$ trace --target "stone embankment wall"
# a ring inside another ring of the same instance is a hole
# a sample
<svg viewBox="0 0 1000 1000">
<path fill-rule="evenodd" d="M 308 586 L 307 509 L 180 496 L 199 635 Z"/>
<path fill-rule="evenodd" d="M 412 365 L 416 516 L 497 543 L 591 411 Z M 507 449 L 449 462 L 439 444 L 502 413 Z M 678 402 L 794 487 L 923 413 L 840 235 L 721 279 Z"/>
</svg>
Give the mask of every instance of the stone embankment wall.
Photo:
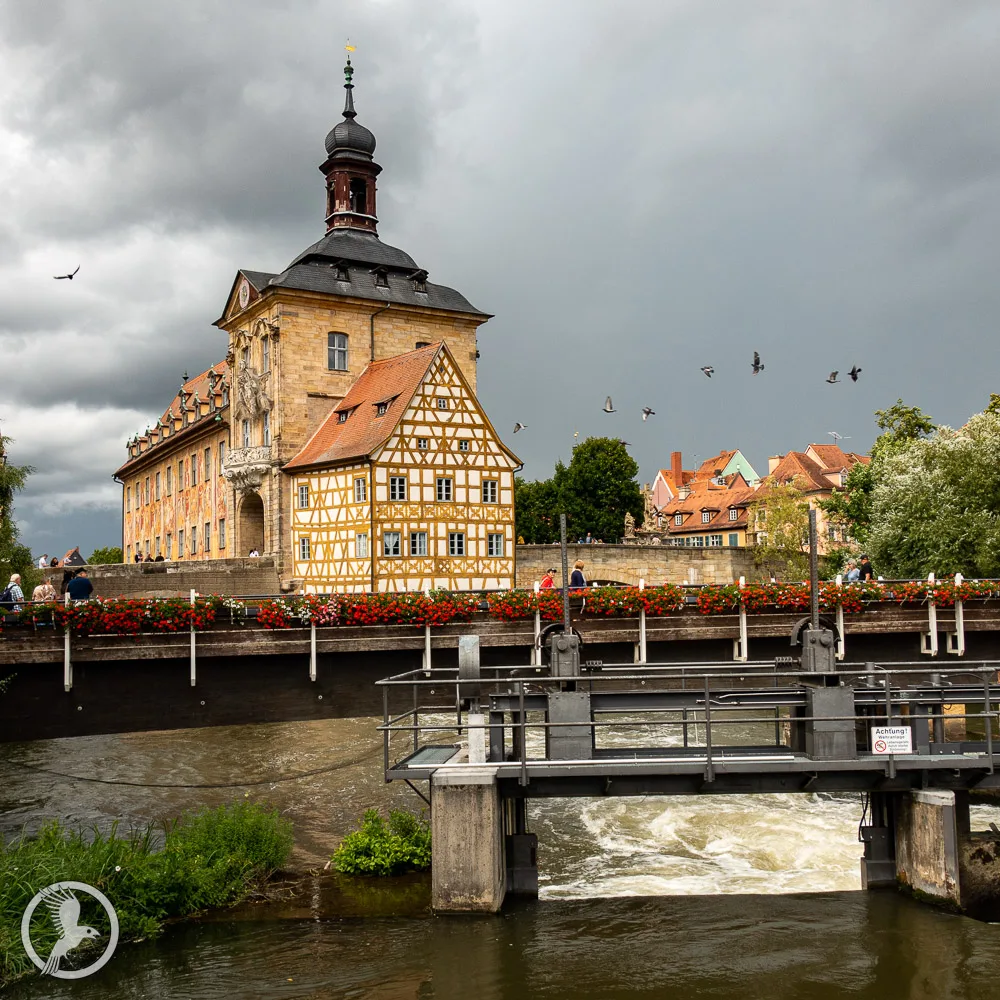
<svg viewBox="0 0 1000 1000">
<path fill-rule="evenodd" d="M 270 595 L 279 593 L 279 579 L 274 557 L 262 557 L 181 562 L 96 565 L 87 568 L 98 597 L 188 597 L 192 588 L 200 594 L 243 595 Z"/>
<path fill-rule="evenodd" d="M 671 584 L 730 584 L 743 576 L 750 580 L 759 574 L 755 571 L 751 550 L 744 548 L 694 548 L 653 545 L 599 544 L 573 544 L 568 547 L 569 566 L 579 559 L 584 563 L 584 572 L 588 581 L 609 582 L 637 585 L 641 578 L 649 585 Z M 530 587 L 543 576 L 546 569 L 560 566 L 560 549 L 558 545 L 519 545 L 516 549 L 517 587 Z"/>
</svg>

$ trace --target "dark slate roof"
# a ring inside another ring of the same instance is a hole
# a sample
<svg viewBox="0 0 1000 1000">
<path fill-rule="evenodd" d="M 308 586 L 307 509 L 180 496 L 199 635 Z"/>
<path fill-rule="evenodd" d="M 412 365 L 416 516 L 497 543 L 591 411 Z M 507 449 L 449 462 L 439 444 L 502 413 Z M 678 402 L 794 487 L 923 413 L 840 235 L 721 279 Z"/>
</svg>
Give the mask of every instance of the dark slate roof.
<svg viewBox="0 0 1000 1000">
<path fill-rule="evenodd" d="M 370 158 L 376 147 L 376 139 L 371 131 L 350 117 L 336 124 L 326 137 L 325 145 L 328 155 L 340 150 L 352 150 L 364 153 Z"/>
<path fill-rule="evenodd" d="M 331 230 L 324 237 L 297 256 L 288 267 L 314 259 L 338 260 L 375 265 L 383 265 L 413 272 L 419 268 L 416 262 L 403 251 L 383 243 L 373 234 L 344 227 Z"/>
<path fill-rule="evenodd" d="M 268 284 L 271 279 L 278 276 L 272 273 L 254 271 L 241 269 L 241 272 L 259 292 Z"/>
<path fill-rule="evenodd" d="M 337 280 L 338 270 L 326 263 L 292 265 L 282 274 L 272 279 L 270 285 L 366 299 L 387 303 L 394 303 L 482 315 L 488 315 L 475 308 L 467 299 L 454 289 L 429 282 L 425 284 L 426 292 L 416 292 L 413 279 L 392 270 L 387 273 L 388 287 L 377 286 L 370 267 L 347 266 L 350 281 Z"/>
</svg>

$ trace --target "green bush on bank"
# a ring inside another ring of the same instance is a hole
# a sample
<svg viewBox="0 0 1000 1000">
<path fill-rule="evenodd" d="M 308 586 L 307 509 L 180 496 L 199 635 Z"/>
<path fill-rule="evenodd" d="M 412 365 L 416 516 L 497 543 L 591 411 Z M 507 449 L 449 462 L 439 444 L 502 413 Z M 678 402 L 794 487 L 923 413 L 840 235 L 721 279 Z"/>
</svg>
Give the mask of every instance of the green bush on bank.
<svg viewBox="0 0 1000 1000">
<path fill-rule="evenodd" d="M 273 810 L 249 801 L 188 814 L 164 828 L 163 838 L 155 838 L 152 827 L 119 835 L 116 827 L 106 836 L 95 831 L 87 836 L 52 822 L 33 838 L 23 837 L 6 846 L 0 842 L 0 985 L 34 968 L 24 951 L 20 936 L 20 920 L 31 898 L 43 887 L 59 881 L 73 880 L 87 883 L 104 892 L 114 906 L 119 920 L 121 940 L 138 939 L 157 933 L 166 919 L 237 902 L 286 862 L 292 843 L 291 824 Z M 40 906 L 32 926 L 32 942 L 43 957 L 55 942 L 55 929 Z"/>
<path fill-rule="evenodd" d="M 347 835 L 332 856 L 334 867 L 342 873 L 356 875 L 391 876 L 408 872 L 429 870 L 431 862 L 431 831 L 426 821 L 404 810 L 391 810 L 387 822 L 375 808 L 364 812 L 361 828 Z"/>
</svg>

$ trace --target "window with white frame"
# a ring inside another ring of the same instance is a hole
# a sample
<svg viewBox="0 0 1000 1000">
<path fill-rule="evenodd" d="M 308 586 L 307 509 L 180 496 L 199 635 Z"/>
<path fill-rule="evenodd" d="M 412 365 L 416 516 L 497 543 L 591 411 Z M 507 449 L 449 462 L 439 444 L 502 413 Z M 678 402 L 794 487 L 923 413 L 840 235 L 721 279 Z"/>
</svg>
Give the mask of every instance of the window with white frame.
<svg viewBox="0 0 1000 1000">
<path fill-rule="evenodd" d="M 178 532 L 178 558 L 182 559 L 184 555 L 185 551 L 184 544 L 184 530 L 180 529 Z"/>
<path fill-rule="evenodd" d="M 267 336 L 262 339 L 262 371 L 267 373 L 270 369 L 270 340 Z"/>
<path fill-rule="evenodd" d="M 494 557 L 502 557 L 504 554 L 504 535 L 501 533 L 489 533 L 487 539 L 487 555 Z"/>
<path fill-rule="evenodd" d="M 263 415 L 262 440 L 262 444 L 266 447 L 269 447 L 271 443 L 271 435 L 270 412 L 265 411 Z"/>
<path fill-rule="evenodd" d="M 197 530 L 196 526 L 192 525 L 190 531 L 190 554 L 194 556 L 197 552 Z"/>
<path fill-rule="evenodd" d="M 204 451 L 204 481 L 207 482 L 211 479 L 212 470 L 211 449 L 207 447 Z"/>
<path fill-rule="evenodd" d="M 354 478 L 354 501 L 358 503 L 367 501 L 367 481 L 363 478 Z"/>
<path fill-rule="evenodd" d="M 722 547 L 722 534 L 713 534 L 708 536 L 708 545 L 711 547 Z"/>
<path fill-rule="evenodd" d="M 310 492 L 308 484 L 300 484 L 298 487 L 298 508 L 308 508 L 310 500 Z"/>
<path fill-rule="evenodd" d="M 166 469 L 165 488 L 165 492 L 167 496 L 172 495 L 173 489 L 173 468 L 169 464 Z"/>
<path fill-rule="evenodd" d="M 436 400 L 437 410 L 448 410 L 450 407 L 450 403 L 448 398 L 439 396 Z"/>
<path fill-rule="evenodd" d="M 347 334 L 331 332 L 328 335 L 328 369 L 334 371 L 348 371 L 348 339 Z"/>
<path fill-rule="evenodd" d="M 728 513 L 729 521 L 736 521 L 738 518 L 738 510 L 735 508 L 730 508 Z"/>
<path fill-rule="evenodd" d="M 495 480 L 483 480 L 482 487 L 482 498 L 484 503 L 496 503 L 498 496 L 498 482 Z"/>
<path fill-rule="evenodd" d="M 453 479 L 446 477 L 438 477 L 436 480 L 436 498 L 438 502 L 450 502 L 453 498 Z"/>
<path fill-rule="evenodd" d="M 416 531 L 410 533 L 410 556 L 426 556 L 428 553 L 428 533 L 425 531 Z"/>
<path fill-rule="evenodd" d="M 391 476 L 389 480 L 389 497 L 390 501 L 405 501 L 407 498 L 407 481 L 406 477 L 400 476 Z"/>
<path fill-rule="evenodd" d="M 226 442 L 223 440 L 218 442 L 218 459 L 219 477 L 223 476 L 224 465 L 226 452 Z"/>
<path fill-rule="evenodd" d="M 708 511 L 702 511 L 702 523 L 709 523 L 712 519 L 712 512 Z"/>
<path fill-rule="evenodd" d="M 126 490 L 126 512 L 130 512 L 131 508 L 131 487 L 127 485 Z"/>
<path fill-rule="evenodd" d="M 462 452 L 469 452 L 469 441 L 466 439 L 460 439 L 458 443 L 458 450 Z"/>
<path fill-rule="evenodd" d="M 465 532 L 449 532 L 449 556 L 465 556 Z"/>
<path fill-rule="evenodd" d="M 251 439 L 251 426 L 249 418 L 242 421 L 242 446 L 246 448 L 250 447 Z"/>
<path fill-rule="evenodd" d="M 677 513 L 674 517 L 674 521 L 675 525 L 682 525 L 684 519 L 683 514 Z"/>
<path fill-rule="evenodd" d="M 205 522 L 203 534 L 203 550 L 206 555 L 209 555 L 211 550 L 211 522 Z"/>
<path fill-rule="evenodd" d="M 155 498 L 158 502 L 161 498 L 161 475 L 159 471 L 155 475 Z"/>
<path fill-rule="evenodd" d="M 417 445 L 418 449 L 423 450 L 427 450 L 429 447 L 429 439 L 425 438 L 417 438 Z"/>
<path fill-rule="evenodd" d="M 398 531 L 387 531 L 383 533 L 383 555 L 390 557 L 398 557 L 401 553 L 401 533 Z"/>
<path fill-rule="evenodd" d="M 299 541 L 299 559 L 305 561 L 310 560 L 310 538 L 307 536 L 300 536 Z"/>
<path fill-rule="evenodd" d="M 220 518 L 218 522 L 218 537 L 217 542 L 220 553 L 224 552 L 226 548 L 226 518 Z"/>
<path fill-rule="evenodd" d="M 363 533 L 357 533 L 355 537 L 355 554 L 356 558 L 367 558 L 369 554 L 369 537 L 367 532 Z"/>
<path fill-rule="evenodd" d="M 198 457 L 195 453 L 190 456 L 190 474 L 191 486 L 196 486 L 198 479 Z"/>
</svg>

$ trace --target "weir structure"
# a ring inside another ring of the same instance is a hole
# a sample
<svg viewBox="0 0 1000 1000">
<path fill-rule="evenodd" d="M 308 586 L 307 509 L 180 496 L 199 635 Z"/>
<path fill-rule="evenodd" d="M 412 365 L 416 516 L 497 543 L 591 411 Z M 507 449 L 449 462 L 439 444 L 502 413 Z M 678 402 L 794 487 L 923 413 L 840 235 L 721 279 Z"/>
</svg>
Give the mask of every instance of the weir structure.
<svg viewBox="0 0 1000 1000">
<path fill-rule="evenodd" d="M 587 659 L 566 607 L 563 621 L 551 624 L 539 637 L 539 655 L 532 666 L 481 665 L 477 635 L 460 640 L 458 669 L 431 667 L 382 679 L 385 780 L 428 783 L 433 840 L 432 903 L 439 912 L 497 912 L 508 894 L 538 896 L 537 839 L 528 829 L 528 800 L 555 797 L 829 792 L 859 794 L 862 885 L 866 888 L 900 885 L 920 897 L 975 915 L 995 917 L 1000 899 L 1000 830 L 973 835 L 969 817 L 969 792 L 1000 789 L 996 761 L 998 661 L 967 662 L 955 667 L 928 666 L 925 661 L 848 663 L 837 659 L 837 624 L 820 618 L 814 559 L 811 614 L 790 631 L 791 654 L 771 661 L 609 664 Z"/>
</svg>

